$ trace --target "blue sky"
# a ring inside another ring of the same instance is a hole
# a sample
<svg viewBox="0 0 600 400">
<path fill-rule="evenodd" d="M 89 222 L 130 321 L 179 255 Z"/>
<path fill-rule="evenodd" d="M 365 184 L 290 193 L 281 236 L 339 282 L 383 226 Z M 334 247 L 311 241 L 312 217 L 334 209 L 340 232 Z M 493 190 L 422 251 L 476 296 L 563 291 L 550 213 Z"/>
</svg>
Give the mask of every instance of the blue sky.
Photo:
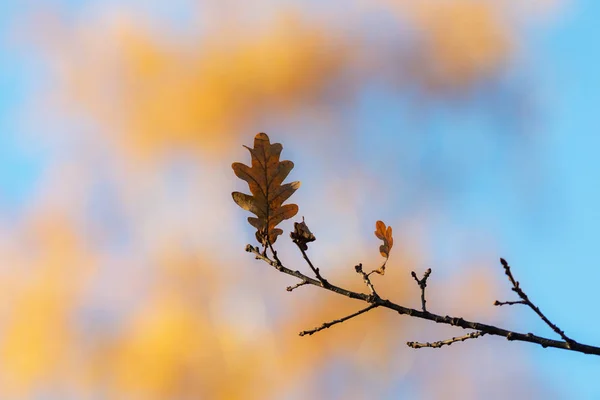
<svg viewBox="0 0 600 400">
<path fill-rule="evenodd" d="M 597 18 L 600 14 L 600 2 L 582 1 L 568 6 L 565 17 L 526 38 L 528 67 L 534 77 L 533 94 L 538 105 L 534 130 L 527 140 L 515 139 L 521 132 L 488 115 L 484 107 L 437 109 L 428 114 L 427 138 L 410 136 L 406 132 L 410 126 L 405 115 L 390 112 L 389 107 L 403 107 L 399 102 L 368 91 L 362 94 L 364 132 L 376 120 L 381 133 L 377 140 L 365 139 L 364 145 L 408 146 L 413 151 L 420 151 L 425 159 L 435 157 L 453 161 L 455 181 L 447 185 L 450 194 L 437 204 L 447 210 L 448 218 L 434 222 L 430 228 L 435 234 L 431 239 L 432 265 L 460 263 L 459 241 L 453 246 L 453 232 L 460 227 L 473 227 L 489 231 L 497 241 L 500 254 L 489 254 L 489 267 L 503 274 L 496 257 L 505 257 L 513 266 L 513 272 L 531 297 L 552 320 L 573 337 L 583 342 L 598 344 L 600 339 L 600 323 L 597 318 L 600 271 L 597 255 L 600 220 L 600 136 L 596 132 L 600 123 L 600 54 L 596 41 L 600 34 Z M 523 350 L 529 352 L 542 376 L 555 383 L 571 398 L 600 398 L 599 363 L 592 357 L 523 346 Z M 551 338 L 554 334 L 529 311 L 501 310 L 508 313 L 517 313 L 520 322 L 515 329 L 532 331 Z M 444 168 L 449 168 L 442 163 L 437 165 L 440 171 L 431 171 L 439 188 L 444 186 Z M 512 296 L 507 283 L 506 298 Z M 462 159 L 466 168 L 457 167 Z"/>
<path fill-rule="evenodd" d="M 2 62 L 0 66 L 0 161 L 0 217 L 7 217 L 15 213 L 31 194 L 43 168 L 43 163 L 39 155 L 34 153 L 37 146 L 31 143 L 26 146 L 24 142 L 24 127 L 23 120 L 28 117 L 25 111 L 27 102 L 32 101 L 32 96 L 35 92 L 37 81 L 34 74 L 36 67 L 30 54 L 25 50 L 21 49 L 16 39 L 12 33 L 15 26 L 14 17 L 18 15 L 18 7 L 12 2 L 1 2 L 0 7 L 0 58 Z"/>
<path fill-rule="evenodd" d="M 600 143 L 600 137 L 596 131 L 600 121 L 598 106 L 600 99 L 600 54 L 595 43 L 600 34 L 597 18 L 600 13 L 600 3 L 593 1 L 582 1 L 575 4 L 568 16 L 539 38 L 533 47 L 535 60 L 543 78 L 544 92 L 548 94 L 544 123 L 546 142 L 543 147 L 543 161 L 551 178 L 551 190 L 548 194 L 552 200 L 552 206 L 544 216 L 546 220 L 539 228 L 542 240 L 532 240 L 515 232 L 506 232 L 515 259 L 522 265 L 532 266 L 518 270 L 522 280 L 533 284 L 530 290 L 536 293 L 533 297 L 546 309 L 552 307 L 553 319 L 562 322 L 563 328 L 582 341 L 597 343 L 600 336 L 600 324 L 596 318 L 599 303 L 597 285 L 600 280 L 600 270 L 596 256 L 598 245 L 598 227 L 600 223 L 600 159 L 597 153 Z M 557 382 L 563 382 L 568 391 L 579 392 L 579 398 L 599 398 L 600 394 L 597 378 L 600 374 L 600 366 L 589 357 L 570 357 L 566 354 L 535 352 L 541 367 L 555 376 Z"/>
</svg>

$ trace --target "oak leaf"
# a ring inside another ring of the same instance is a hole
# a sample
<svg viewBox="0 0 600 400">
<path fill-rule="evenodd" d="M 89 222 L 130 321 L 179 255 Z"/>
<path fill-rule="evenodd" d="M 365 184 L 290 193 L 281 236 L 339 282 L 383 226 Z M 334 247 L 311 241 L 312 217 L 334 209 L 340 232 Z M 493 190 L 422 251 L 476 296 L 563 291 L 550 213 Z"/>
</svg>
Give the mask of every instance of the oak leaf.
<svg viewBox="0 0 600 400">
<path fill-rule="evenodd" d="M 249 223 L 257 229 L 256 236 L 257 240 L 265 246 L 268 240 L 272 245 L 283 231 L 276 227 L 279 223 L 296 215 L 299 207 L 295 204 L 282 205 L 300 186 L 300 182 L 296 181 L 281 185 L 295 165 L 290 160 L 280 161 L 280 155 L 283 148 L 279 142 L 271 144 L 268 135 L 264 133 L 259 133 L 255 136 L 253 149 L 245 146 L 251 153 L 251 167 L 241 163 L 233 163 L 232 167 L 236 176 L 248 183 L 251 195 L 238 192 L 232 192 L 233 200 L 242 208 L 253 213 L 257 217 L 248 217 Z"/>
<path fill-rule="evenodd" d="M 393 247 L 393 243 L 392 228 L 391 226 L 386 227 L 385 223 L 381 221 L 377 221 L 376 224 L 375 236 L 384 242 L 379 248 L 380 253 L 385 259 L 383 265 L 378 269 L 373 272 L 383 275 L 385 271 L 385 267 L 392 247 Z"/>
</svg>

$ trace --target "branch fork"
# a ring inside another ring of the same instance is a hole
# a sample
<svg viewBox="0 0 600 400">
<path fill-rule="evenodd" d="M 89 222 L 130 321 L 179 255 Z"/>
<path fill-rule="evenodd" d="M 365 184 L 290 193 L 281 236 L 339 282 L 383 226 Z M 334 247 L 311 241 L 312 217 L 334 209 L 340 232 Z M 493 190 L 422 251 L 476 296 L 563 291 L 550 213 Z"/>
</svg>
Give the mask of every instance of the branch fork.
<svg viewBox="0 0 600 400">
<path fill-rule="evenodd" d="M 425 289 L 427 285 L 427 280 L 431 274 L 432 270 L 429 267 L 425 272 L 423 276 L 423 278 L 419 279 L 414 271 L 411 272 L 411 275 L 414 279 L 421 290 L 421 295 L 422 311 L 427 312 L 426 308 Z"/>
<path fill-rule="evenodd" d="M 522 304 L 526 305 L 530 308 L 557 334 L 569 345 L 577 343 L 573 339 L 569 338 L 561 329 L 547 318 L 536 305 L 531 302 L 528 297 L 522 289 L 519 282 L 515 280 L 510 267 L 506 260 L 502 258 L 499 259 L 512 286 L 512 290 L 522 299 L 518 301 L 511 301 L 501 302 L 497 300 L 494 303 L 495 306 L 509 305 Z"/>
</svg>

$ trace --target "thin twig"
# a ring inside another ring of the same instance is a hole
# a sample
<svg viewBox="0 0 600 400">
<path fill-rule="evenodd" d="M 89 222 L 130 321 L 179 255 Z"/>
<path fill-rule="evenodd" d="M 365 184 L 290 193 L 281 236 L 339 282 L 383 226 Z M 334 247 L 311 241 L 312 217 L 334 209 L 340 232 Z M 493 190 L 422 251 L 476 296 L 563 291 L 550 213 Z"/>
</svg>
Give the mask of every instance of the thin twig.
<svg viewBox="0 0 600 400">
<path fill-rule="evenodd" d="M 285 289 L 289 292 L 290 292 L 299 287 L 304 285 L 309 284 L 309 282 L 305 280 L 293 286 L 289 286 Z"/>
<path fill-rule="evenodd" d="M 450 339 L 440 341 L 432 342 L 433 343 L 428 342 L 424 343 L 416 342 L 407 342 L 407 346 L 417 349 L 426 347 L 435 348 L 439 348 L 445 345 L 449 346 L 453 343 L 457 342 L 461 342 L 470 339 L 474 339 L 485 335 L 487 333 L 479 331 L 475 331 L 477 332 L 472 332 L 463 336 L 458 337 L 454 337 Z"/>
<path fill-rule="evenodd" d="M 427 285 L 427 280 L 432 272 L 431 268 L 428 268 L 424 274 L 422 279 L 418 279 L 416 274 L 413 270 L 410 275 L 414 278 L 421 290 L 421 297 L 422 309 L 425 313 L 427 311 L 426 306 L 425 289 Z"/>
<path fill-rule="evenodd" d="M 320 273 L 319 268 L 316 268 L 308 257 L 305 250 L 302 247 L 299 242 L 295 241 L 294 242 L 298 247 L 301 252 L 304 259 L 310 267 L 319 281 L 321 282 L 321 286 L 326 288 L 326 287 L 330 286 L 330 284 L 326 279 L 322 277 Z"/>
<path fill-rule="evenodd" d="M 523 291 L 520 287 L 519 282 L 515 280 L 512 274 L 510 267 L 507 262 L 507 261 L 500 257 L 500 261 L 503 266 L 505 270 L 505 273 L 513 286 L 512 290 L 518 294 L 525 304 L 529 306 L 549 327 L 561 337 L 567 344 L 576 343 L 574 340 L 566 336 L 566 334 L 554 324 L 543 314 L 539 308 L 530 301 L 528 297 Z"/>
<path fill-rule="evenodd" d="M 495 306 L 512 305 L 519 304 L 523 304 L 527 305 L 527 303 L 526 302 L 522 300 L 516 301 L 511 301 L 501 302 L 497 300 L 492 304 Z"/>
<path fill-rule="evenodd" d="M 299 333 L 300 336 L 311 335 L 315 333 L 328 328 L 339 323 L 341 323 L 347 320 L 355 317 L 368 311 L 379 306 L 376 304 L 370 304 L 369 306 L 359 311 L 342 318 L 328 322 L 323 323 L 322 325 L 316 328 L 310 330 L 306 330 Z"/>
<path fill-rule="evenodd" d="M 254 254 L 256 259 L 261 260 L 265 262 L 281 272 L 295 277 L 301 280 L 306 280 L 312 285 L 323 288 L 321 282 L 304 274 L 297 270 L 292 270 L 273 260 L 272 260 L 267 256 L 262 254 L 259 250 L 259 248 L 248 244 L 245 249 L 248 252 Z M 366 300 L 369 295 L 356 293 L 336 286 L 329 283 L 329 287 L 324 288 L 328 290 L 345 296 L 350 298 L 357 299 Z"/>
<path fill-rule="evenodd" d="M 263 252 L 262 255 L 266 257 L 267 255 L 267 249 L 268 247 L 271 251 L 273 255 L 273 258 L 278 266 L 282 266 L 282 264 L 279 258 L 278 257 L 277 251 L 273 248 L 272 244 L 268 241 L 265 241 L 265 247 Z"/>
<path fill-rule="evenodd" d="M 362 268 L 362 263 L 359 263 L 359 264 L 355 266 L 355 271 L 360 274 L 361 274 L 366 285 L 369 289 L 371 293 L 372 298 L 374 299 L 379 298 L 379 296 L 376 291 L 374 287 L 374 286 L 370 280 L 369 274 L 365 273 Z"/>
<path fill-rule="evenodd" d="M 324 289 L 353 299 L 357 299 L 371 303 L 376 304 L 380 307 L 387 308 L 400 314 L 444 324 L 483 332 L 489 335 L 501 336 L 510 341 L 520 341 L 538 344 L 545 348 L 549 347 L 573 351 L 587 354 L 600 355 L 600 347 L 583 344 L 576 342 L 559 341 L 538 336 L 531 333 L 523 334 L 498 327 L 481 323 L 469 321 L 459 317 L 443 316 L 399 305 L 386 299 L 379 298 L 373 299 L 372 295 L 363 293 L 359 293 L 330 284 L 329 287 L 323 287 L 321 282 L 313 278 L 307 276 L 296 270 L 290 269 L 262 254 L 259 249 L 247 244 L 246 251 L 254 254 L 256 258 L 265 262 L 281 272 L 297 278 L 301 280 L 306 280 L 310 284 Z"/>
</svg>

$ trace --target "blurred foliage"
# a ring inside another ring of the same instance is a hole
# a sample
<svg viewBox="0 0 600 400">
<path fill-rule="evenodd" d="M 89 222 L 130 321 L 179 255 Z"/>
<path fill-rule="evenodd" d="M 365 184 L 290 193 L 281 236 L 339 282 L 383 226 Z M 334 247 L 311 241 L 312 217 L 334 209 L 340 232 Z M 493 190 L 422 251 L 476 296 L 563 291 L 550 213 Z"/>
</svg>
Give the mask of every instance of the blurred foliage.
<svg viewBox="0 0 600 400">
<path fill-rule="evenodd" d="M 99 44 L 94 36 L 92 45 L 85 40 L 74 43 L 74 52 L 67 53 L 67 57 L 73 57 L 64 73 L 75 102 L 84 105 L 103 121 L 116 137 L 132 151 L 147 154 L 171 146 L 188 146 L 206 151 L 218 150 L 232 145 L 231 137 L 239 137 L 245 127 L 268 115 L 276 115 L 304 105 L 314 104 L 327 89 L 331 80 L 343 69 L 348 53 L 347 44 L 335 45 L 335 40 L 317 27 L 309 25 L 298 16 L 284 12 L 256 34 L 235 30 L 235 21 L 223 21 L 222 31 L 208 33 L 191 44 L 177 43 L 166 43 L 154 33 L 134 24 L 119 24 L 104 34 Z"/>
<path fill-rule="evenodd" d="M 414 68 L 412 77 L 420 81 L 425 88 L 433 92 L 452 90 L 463 90 L 471 85 L 494 77 L 508 62 L 511 55 L 512 33 L 507 23 L 503 18 L 501 5 L 475 0 L 457 0 L 435 4 L 430 2 L 417 3 L 411 11 L 413 21 L 422 35 L 415 59 L 412 63 Z"/>
<path fill-rule="evenodd" d="M 93 11 L 71 25 L 58 17 L 46 26 L 35 26 L 45 55 L 60 79 L 47 104 L 59 103 L 65 119 L 78 128 L 81 116 L 89 124 L 70 148 L 59 128 L 43 137 L 58 149 L 26 214 L 2 234 L 0 282 L 4 299 L 0 314 L 0 398 L 39 398 L 46 393 L 60 398 L 195 399 L 235 399 L 297 397 L 377 398 L 395 393 L 397 382 L 411 382 L 411 390 L 437 397 L 477 398 L 484 383 L 475 367 L 456 381 L 460 365 L 486 358 L 463 345 L 459 352 L 436 353 L 432 379 L 445 377 L 442 395 L 423 377 L 430 367 L 415 363 L 414 353 L 404 347 L 403 340 L 426 331 L 389 312 L 373 312 L 310 338 L 298 338 L 297 332 L 357 310 L 347 299 L 299 288 L 291 295 L 284 290 L 290 283 L 253 262 L 238 244 L 248 240 L 235 218 L 233 203 L 224 204 L 217 192 L 228 196 L 232 189 L 218 168 L 231 163 L 230 151 L 256 132 L 249 130 L 266 119 L 300 115 L 304 109 L 322 110 L 338 121 L 346 118 L 343 107 L 376 72 L 360 61 L 369 45 L 360 38 L 361 29 L 340 29 L 346 22 L 340 12 L 335 23 L 315 22 L 302 13 L 285 10 L 263 19 L 255 32 L 226 19 L 199 35 L 171 37 L 134 13 L 128 18 L 96 17 Z M 507 64 L 515 47 L 514 35 L 502 8 L 492 2 L 457 0 L 442 3 L 380 2 L 400 23 L 407 20 L 417 34 L 410 52 L 402 55 L 414 83 L 430 95 L 467 92 L 474 82 L 490 80 Z M 408 275 L 419 263 L 419 246 L 403 247 L 399 239 L 385 276 L 374 279 L 379 291 L 402 303 L 418 303 L 418 290 Z M 466 318 L 471 311 L 489 312 L 495 288 L 486 274 L 453 284 L 446 306 L 458 301 Z M 334 281 L 361 290 L 362 283 L 350 267 L 360 261 L 361 243 L 346 243 L 355 253 L 336 256 L 336 265 L 349 265 L 344 271 L 321 269 Z M 182 156 L 181 164 L 165 162 L 162 156 L 174 150 L 193 154 L 193 162 Z M 336 193 L 336 203 L 322 207 L 349 207 L 348 193 Z M 229 2 L 232 14 L 250 13 L 252 6 Z M 370 230 L 358 235 L 371 241 L 373 255 L 377 246 Z M 327 223 L 343 227 L 346 211 Z M 397 49 L 386 44 L 377 49 L 380 55 Z M 519 386 L 500 385 L 508 396 Z M 411 236 L 406 223 L 394 230 Z M 152 167 L 140 168 L 137 160 L 146 159 Z M 300 262 L 291 253 L 282 258 Z M 361 25 L 352 15 L 347 23 Z M 310 247 L 329 246 L 324 241 Z"/>
</svg>

